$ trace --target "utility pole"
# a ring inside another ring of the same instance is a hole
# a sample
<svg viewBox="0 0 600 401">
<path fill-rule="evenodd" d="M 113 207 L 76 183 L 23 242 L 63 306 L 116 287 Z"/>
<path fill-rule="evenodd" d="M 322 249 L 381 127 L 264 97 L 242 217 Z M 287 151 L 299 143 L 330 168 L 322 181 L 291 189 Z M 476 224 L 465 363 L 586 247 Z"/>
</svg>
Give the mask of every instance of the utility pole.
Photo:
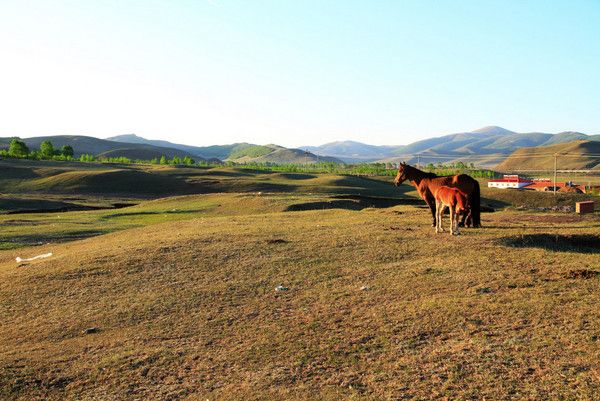
<svg viewBox="0 0 600 401">
<path fill-rule="evenodd" d="M 553 187 L 554 191 L 553 191 L 555 196 L 556 194 L 556 189 L 557 171 L 557 158 L 558 154 L 556 152 L 554 155 L 554 183 Z"/>
</svg>

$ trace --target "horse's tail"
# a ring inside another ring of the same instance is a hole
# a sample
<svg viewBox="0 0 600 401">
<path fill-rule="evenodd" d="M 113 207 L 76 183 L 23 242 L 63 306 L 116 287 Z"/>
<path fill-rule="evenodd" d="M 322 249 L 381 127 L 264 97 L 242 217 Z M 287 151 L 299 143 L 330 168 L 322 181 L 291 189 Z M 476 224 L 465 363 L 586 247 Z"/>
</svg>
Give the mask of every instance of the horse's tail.
<svg viewBox="0 0 600 401">
<path fill-rule="evenodd" d="M 480 204 L 480 186 L 478 181 L 474 180 L 475 185 L 470 198 L 472 219 L 473 221 L 473 227 L 481 227 L 481 222 L 480 215 L 481 211 Z"/>
</svg>

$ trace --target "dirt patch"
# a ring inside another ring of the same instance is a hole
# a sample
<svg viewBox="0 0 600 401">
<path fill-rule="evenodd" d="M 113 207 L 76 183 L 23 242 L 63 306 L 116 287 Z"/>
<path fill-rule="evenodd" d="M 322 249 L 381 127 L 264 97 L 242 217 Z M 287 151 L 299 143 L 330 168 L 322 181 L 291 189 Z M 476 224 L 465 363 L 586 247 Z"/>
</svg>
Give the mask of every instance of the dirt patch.
<svg viewBox="0 0 600 401">
<path fill-rule="evenodd" d="M 583 220 L 600 220 L 595 216 L 564 215 L 541 214 L 539 215 L 526 215 L 508 216 L 502 219 L 503 221 L 511 223 L 535 222 L 540 223 L 552 223 L 556 224 L 567 223 L 573 223 L 580 222 Z"/>
<path fill-rule="evenodd" d="M 575 270 L 572 270 L 565 274 L 565 278 L 572 279 L 588 279 L 600 276 L 600 271 L 597 271 L 585 269 L 579 269 Z"/>
<path fill-rule="evenodd" d="M 312 210 L 335 209 L 360 210 L 367 208 L 386 208 L 401 205 L 419 205 L 423 203 L 420 199 L 412 198 L 407 198 L 401 199 L 393 198 L 375 197 L 356 195 L 336 195 L 330 197 L 330 200 L 324 201 L 302 203 L 290 205 L 285 211 L 301 211 Z"/>
<path fill-rule="evenodd" d="M 582 235 L 576 234 L 569 235 L 553 234 L 527 234 L 500 238 L 499 242 L 504 245 L 521 248 L 526 248 L 530 247 L 562 252 L 595 253 L 600 253 L 600 236 L 589 234 Z"/>
<path fill-rule="evenodd" d="M 1 224 L 8 226 L 25 226 L 25 225 L 29 226 L 33 226 L 41 224 L 41 223 L 37 221 L 18 219 L 14 219 L 10 220 L 6 220 Z"/>
<path fill-rule="evenodd" d="M 314 210 L 337 209 L 356 210 L 360 210 L 366 207 L 357 201 L 351 200 L 333 200 L 329 201 L 309 202 L 304 203 L 294 204 L 287 207 L 285 211 L 303 211 Z"/>
<path fill-rule="evenodd" d="M 282 178 L 300 180 L 310 179 L 317 178 L 317 176 L 313 174 L 292 173 L 282 173 L 278 175 L 282 177 Z"/>
<path fill-rule="evenodd" d="M 400 205 L 419 205 L 425 202 L 418 198 L 400 198 L 378 197 L 373 196 L 353 195 L 335 195 L 330 197 L 333 199 L 348 199 L 356 201 L 361 203 L 367 205 L 366 207 L 384 208 L 389 207 Z"/>
<path fill-rule="evenodd" d="M 290 242 L 286 240 L 278 238 L 279 239 L 270 239 L 266 241 L 269 244 L 285 244 Z"/>
<path fill-rule="evenodd" d="M 135 206 L 138 204 L 136 203 L 113 203 L 112 205 L 114 209 L 118 209 L 128 207 Z"/>
<path fill-rule="evenodd" d="M 23 214 L 46 213 L 55 213 L 62 212 L 79 211 L 100 210 L 106 208 L 101 207 L 80 205 L 72 204 L 73 205 L 68 205 L 60 207 L 54 208 L 48 208 L 30 209 L 9 211 L 5 214 Z"/>
</svg>

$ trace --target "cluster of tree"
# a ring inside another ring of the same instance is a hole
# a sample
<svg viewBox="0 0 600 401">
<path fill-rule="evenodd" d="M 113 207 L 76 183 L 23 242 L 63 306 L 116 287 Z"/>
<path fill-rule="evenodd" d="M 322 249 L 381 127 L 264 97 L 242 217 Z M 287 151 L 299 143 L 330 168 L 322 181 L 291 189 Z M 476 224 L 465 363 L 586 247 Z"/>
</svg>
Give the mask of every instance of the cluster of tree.
<svg viewBox="0 0 600 401">
<path fill-rule="evenodd" d="M 149 160 L 131 159 L 123 156 L 117 157 L 106 157 L 104 156 L 96 157 L 90 154 L 82 154 L 77 160 L 81 162 L 97 162 L 108 163 L 131 164 L 149 164 L 172 165 L 179 165 L 192 166 L 197 165 L 202 166 L 209 165 L 204 161 L 196 163 L 194 159 L 187 156 L 182 158 L 176 156 L 171 159 L 169 159 L 164 156 L 160 158 L 156 158 Z"/>
<path fill-rule="evenodd" d="M 330 173 L 346 175 L 392 176 L 396 174 L 396 165 L 392 163 L 375 163 L 341 164 L 330 162 L 323 162 L 311 164 L 297 164 L 287 163 L 283 164 L 269 163 L 258 163 L 252 162 L 241 164 L 227 161 L 226 166 L 257 170 L 296 173 Z M 23 141 L 12 139 L 8 150 L 0 150 L 0 156 L 5 156 L 23 158 L 65 160 L 73 160 L 73 149 L 70 145 L 63 146 L 60 150 L 56 150 L 50 141 L 42 141 L 39 150 L 31 152 Z M 135 160 L 125 157 L 96 157 L 90 154 L 81 154 L 77 160 L 81 162 L 96 162 L 129 164 L 133 163 L 142 164 L 175 165 L 207 167 L 214 167 L 222 165 L 205 161 L 197 162 L 189 156 L 182 158 L 176 156 L 170 159 L 164 156 L 150 160 Z M 475 168 L 473 163 L 467 164 L 459 161 L 447 164 L 440 163 L 434 164 L 430 163 L 424 167 L 425 170 L 440 175 L 449 175 L 463 173 L 467 173 L 476 178 L 495 178 L 498 174 L 491 170 Z"/>
<path fill-rule="evenodd" d="M 231 165 L 242 168 L 257 170 L 297 173 L 328 173 L 352 175 L 387 176 L 391 176 L 396 174 L 396 169 L 394 165 L 390 163 L 371 163 L 349 164 L 342 164 L 331 162 L 324 162 L 308 164 L 299 164 L 287 163 L 283 164 L 247 162 L 249 163 L 239 164 L 227 163 L 227 165 Z"/>
<path fill-rule="evenodd" d="M 247 163 L 234 165 L 237 167 L 259 170 L 284 172 L 299 173 L 331 173 L 345 175 L 388 176 L 395 176 L 397 172 L 397 166 L 392 163 L 370 163 L 348 164 L 341 164 L 329 162 L 312 164 L 284 164 L 262 163 Z M 450 175 L 466 173 L 476 178 L 495 178 L 499 174 L 491 170 L 475 168 L 473 164 L 469 166 L 461 162 L 454 164 L 444 165 L 440 163 L 436 166 L 432 164 L 428 165 L 424 169 L 439 175 Z"/>
<path fill-rule="evenodd" d="M 154 159 L 150 161 L 152 164 L 169 165 L 181 165 L 192 166 L 196 164 L 195 160 L 189 157 L 190 156 L 185 156 L 183 159 L 176 156 L 171 159 L 167 159 L 164 155 L 159 159 L 160 160 Z"/>
<path fill-rule="evenodd" d="M 40 159 L 71 160 L 73 159 L 74 151 L 70 145 L 66 145 L 59 149 L 55 149 L 53 145 L 50 141 L 43 141 L 40 145 L 40 149 L 31 151 L 24 142 L 16 138 L 12 139 L 7 150 L 0 150 L 0 156 L 19 158 Z"/>
<path fill-rule="evenodd" d="M 424 169 L 429 172 L 439 175 L 449 175 L 465 173 L 477 178 L 495 178 L 499 176 L 497 172 L 487 169 L 476 168 L 473 162 L 468 164 L 461 161 L 444 164 L 439 162 L 435 165 L 432 163 L 427 164 Z"/>
</svg>

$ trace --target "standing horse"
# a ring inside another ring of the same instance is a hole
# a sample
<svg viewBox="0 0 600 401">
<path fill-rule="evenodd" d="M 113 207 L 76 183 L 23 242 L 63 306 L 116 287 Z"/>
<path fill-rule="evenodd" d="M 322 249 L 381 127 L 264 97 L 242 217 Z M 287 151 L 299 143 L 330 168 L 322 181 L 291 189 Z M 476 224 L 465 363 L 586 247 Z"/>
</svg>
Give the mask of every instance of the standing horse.
<svg viewBox="0 0 600 401">
<path fill-rule="evenodd" d="M 416 188 L 419 194 L 429 207 L 433 218 L 432 226 L 436 228 L 436 209 L 434 192 L 441 186 L 445 186 L 457 188 L 467 195 L 467 201 L 468 213 L 464 213 L 461 223 L 464 227 L 466 219 L 467 226 L 472 222 L 473 227 L 481 227 L 480 214 L 480 189 L 478 181 L 468 175 L 464 174 L 449 176 L 438 176 L 435 174 L 422 171 L 405 163 L 400 163 L 399 169 L 393 184 L 398 186 L 407 179 Z"/>
<path fill-rule="evenodd" d="M 440 186 L 435 193 L 437 221 L 436 229 L 436 233 L 443 232 L 442 223 L 442 218 L 445 207 L 449 207 L 450 211 L 451 225 L 450 224 L 451 235 L 459 235 L 459 226 L 458 221 L 460 214 L 466 212 L 467 208 L 467 198 L 465 194 L 458 189 L 445 186 Z"/>
</svg>

